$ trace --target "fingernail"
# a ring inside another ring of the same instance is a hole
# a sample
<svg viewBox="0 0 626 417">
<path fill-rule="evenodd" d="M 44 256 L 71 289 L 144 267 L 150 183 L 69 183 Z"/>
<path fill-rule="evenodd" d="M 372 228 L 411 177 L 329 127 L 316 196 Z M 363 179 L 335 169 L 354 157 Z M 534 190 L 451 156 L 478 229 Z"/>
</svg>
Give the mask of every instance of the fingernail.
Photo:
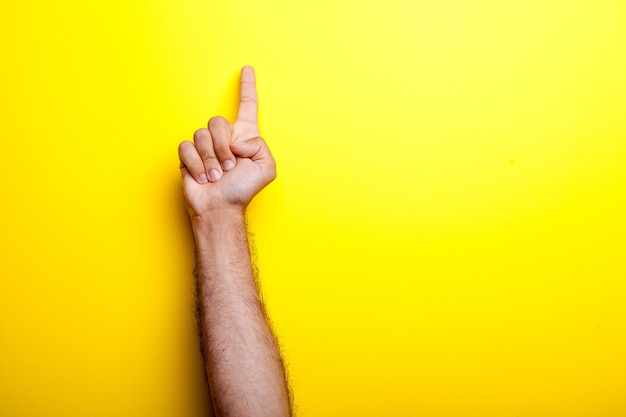
<svg viewBox="0 0 626 417">
<path fill-rule="evenodd" d="M 199 178 L 200 179 L 200 183 L 207 183 L 208 181 L 208 179 L 205 173 L 202 173 Z"/>
<path fill-rule="evenodd" d="M 210 169 L 209 174 L 209 175 L 211 182 L 215 182 L 219 180 L 221 177 L 221 173 L 216 169 Z"/>
<path fill-rule="evenodd" d="M 232 160 L 227 160 L 223 162 L 223 167 L 225 171 L 227 171 L 233 168 L 234 168 L 235 164 Z"/>
</svg>

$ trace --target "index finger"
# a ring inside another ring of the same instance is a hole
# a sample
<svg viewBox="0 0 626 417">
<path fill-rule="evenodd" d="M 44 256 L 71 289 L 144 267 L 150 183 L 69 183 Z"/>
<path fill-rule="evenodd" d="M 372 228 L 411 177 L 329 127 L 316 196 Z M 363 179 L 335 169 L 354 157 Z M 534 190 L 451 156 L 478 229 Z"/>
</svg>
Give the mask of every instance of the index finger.
<svg viewBox="0 0 626 417">
<path fill-rule="evenodd" d="M 258 124 L 258 100 L 256 88 L 256 78 L 254 69 L 248 65 L 242 68 L 241 74 L 240 99 L 237 121 Z"/>
</svg>

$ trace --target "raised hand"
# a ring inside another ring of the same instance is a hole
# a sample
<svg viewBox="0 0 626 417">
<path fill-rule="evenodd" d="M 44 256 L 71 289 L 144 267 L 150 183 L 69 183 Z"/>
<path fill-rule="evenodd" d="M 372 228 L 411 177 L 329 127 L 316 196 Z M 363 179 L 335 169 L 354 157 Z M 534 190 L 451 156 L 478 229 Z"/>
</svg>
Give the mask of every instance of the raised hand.
<svg viewBox="0 0 626 417">
<path fill-rule="evenodd" d="M 255 195 L 275 178 L 276 174 L 275 162 L 265 142 L 260 136 L 258 124 L 258 103 L 255 73 L 253 67 L 244 67 L 241 72 L 240 101 L 237 120 L 233 125 L 223 117 L 217 116 L 210 119 L 207 128 L 198 129 L 194 134 L 194 142 L 184 140 L 179 147 L 180 168 L 183 179 L 183 189 L 189 213 L 193 220 L 209 215 L 215 210 L 229 210 L 233 209 L 243 211 Z"/>
</svg>

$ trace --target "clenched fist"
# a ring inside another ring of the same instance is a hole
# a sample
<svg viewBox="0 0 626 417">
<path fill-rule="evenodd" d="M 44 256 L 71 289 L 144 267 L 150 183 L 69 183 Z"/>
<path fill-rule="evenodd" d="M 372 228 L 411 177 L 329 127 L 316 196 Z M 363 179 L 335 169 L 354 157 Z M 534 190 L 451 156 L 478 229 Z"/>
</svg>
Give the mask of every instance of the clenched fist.
<svg viewBox="0 0 626 417">
<path fill-rule="evenodd" d="M 258 102 L 254 68 L 244 67 L 241 73 L 240 100 L 237 120 L 233 125 L 223 117 L 219 116 L 211 118 L 208 123 L 208 127 L 197 130 L 194 135 L 194 141 L 183 141 L 179 147 L 180 168 L 183 179 L 183 189 L 188 211 L 192 220 L 200 220 L 222 210 L 237 210 L 243 212 L 253 197 L 276 177 L 276 169 L 275 162 L 264 140 L 260 136 L 258 124 Z"/>
</svg>

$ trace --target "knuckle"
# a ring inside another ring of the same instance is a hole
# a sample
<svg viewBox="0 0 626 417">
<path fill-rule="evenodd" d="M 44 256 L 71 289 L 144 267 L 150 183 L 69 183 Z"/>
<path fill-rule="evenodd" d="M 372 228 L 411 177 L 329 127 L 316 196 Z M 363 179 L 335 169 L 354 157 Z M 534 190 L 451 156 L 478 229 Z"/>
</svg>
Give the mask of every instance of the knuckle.
<svg viewBox="0 0 626 417">
<path fill-rule="evenodd" d="M 208 123 L 209 127 L 212 128 L 222 125 L 227 120 L 222 116 L 215 116 L 211 118 Z"/>
<path fill-rule="evenodd" d="M 205 164 L 210 164 L 211 162 L 216 160 L 216 159 L 215 155 L 211 154 L 204 154 L 200 156 L 202 160 Z"/>
<path fill-rule="evenodd" d="M 240 102 L 251 103 L 257 103 L 258 101 L 256 97 L 249 95 L 242 95 L 240 98 Z"/>
<path fill-rule="evenodd" d="M 195 147 L 193 143 L 187 140 L 182 142 L 181 142 L 178 147 L 178 150 L 179 154 L 183 154 Z"/>
<path fill-rule="evenodd" d="M 265 142 L 263 138 L 259 136 L 247 140 L 248 143 L 253 144 L 256 146 L 263 147 L 265 147 Z"/>
<path fill-rule="evenodd" d="M 197 129 L 194 133 L 194 141 L 197 141 L 198 139 L 203 137 L 206 136 L 207 130 L 206 128 L 199 128 L 201 129 Z"/>
<path fill-rule="evenodd" d="M 225 155 L 230 155 L 230 145 L 227 143 L 217 143 L 213 145 L 213 149 L 215 150 L 215 154 L 220 156 Z"/>
<path fill-rule="evenodd" d="M 231 155 L 231 152 L 230 147 L 226 144 L 215 145 L 215 151 L 217 155 L 223 157 L 227 157 Z"/>
</svg>

